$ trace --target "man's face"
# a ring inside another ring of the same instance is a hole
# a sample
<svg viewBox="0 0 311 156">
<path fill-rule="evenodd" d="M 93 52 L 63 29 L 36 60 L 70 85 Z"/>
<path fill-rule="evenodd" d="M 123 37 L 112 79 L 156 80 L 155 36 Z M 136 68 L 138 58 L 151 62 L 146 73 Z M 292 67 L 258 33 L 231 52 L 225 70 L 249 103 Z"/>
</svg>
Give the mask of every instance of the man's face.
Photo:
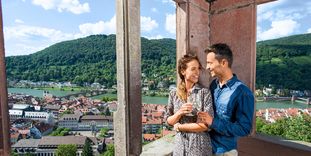
<svg viewBox="0 0 311 156">
<path fill-rule="evenodd" d="M 208 53 L 207 56 L 206 63 L 207 61 L 206 69 L 209 70 L 210 73 L 212 77 L 219 76 L 220 76 L 221 71 L 222 67 L 220 63 L 215 57 L 216 56 L 215 53 L 211 52 L 212 53 Z"/>
</svg>

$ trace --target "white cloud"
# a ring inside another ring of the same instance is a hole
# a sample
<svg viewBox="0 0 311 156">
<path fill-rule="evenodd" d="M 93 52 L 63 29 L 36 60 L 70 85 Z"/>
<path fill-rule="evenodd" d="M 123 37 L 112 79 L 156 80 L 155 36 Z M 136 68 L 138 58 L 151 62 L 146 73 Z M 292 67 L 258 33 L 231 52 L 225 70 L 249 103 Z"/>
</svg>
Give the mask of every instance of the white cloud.
<svg viewBox="0 0 311 156">
<path fill-rule="evenodd" d="M 25 22 L 19 19 L 15 19 L 15 21 L 14 22 L 18 24 L 23 24 Z"/>
<path fill-rule="evenodd" d="M 65 33 L 59 30 L 48 28 L 36 26 L 31 26 L 19 23 L 17 23 L 17 26 L 11 27 L 4 27 L 4 31 L 6 50 L 6 56 L 17 55 L 24 55 L 33 53 L 43 49 L 51 45 L 62 41 L 74 39 L 83 37 L 95 34 L 115 34 L 116 30 L 116 16 L 114 16 L 107 22 L 103 21 L 99 21 L 95 23 L 89 23 L 81 24 L 79 27 L 80 32 L 74 33 Z M 20 20 L 15 20 L 18 21 Z"/>
<path fill-rule="evenodd" d="M 147 32 L 151 31 L 156 28 L 158 27 L 158 23 L 154 20 L 150 18 L 152 17 L 147 17 L 141 16 L 141 31 L 143 32 Z"/>
<path fill-rule="evenodd" d="M 176 34 L 176 14 L 166 14 L 166 18 L 165 27 L 166 31 L 170 32 L 168 33 Z"/>
<path fill-rule="evenodd" d="M 175 2 L 172 0 L 162 0 L 162 3 L 167 4 L 167 3 L 175 7 Z"/>
<path fill-rule="evenodd" d="M 151 11 L 153 12 L 157 12 L 159 11 L 155 8 L 152 8 Z"/>
<path fill-rule="evenodd" d="M 116 32 L 116 16 L 113 16 L 110 20 L 106 22 L 104 21 L 100 21 L 96 23 L 89 23 L 81 24 L 79 27 L 80 31 L 82 34 L 82 36 L 85 36 L 95 34 L 115 34 Z"/>
<path fill-rule="evenodd" d="M 161 35 L 158 35 L 154 36 L 143 36 L 149 39 L 160 39 L 165 38 Z"/>
<path fill-rule="evenodd" d="M 24 25 L 16 25 L 18 26 L 10 27 L 4 27 L 5 44 L 7 48 L 6 49 L 6 54 L 7 56 L 16 55 L 24 55 L 36 52 L 55 43 L 66 40 L 72 39 L 75 36 L 71 34 L 67 34 L 55 29 L 41 27 Z"/>
<path fill-rule="evenodd" d="M 5 36 L 7 40 L 14 39 L 18 39 L 22 40 L 31 39 L 38 37 L 49 40 L 53 42 L 55 42 L 71 38 L 73 37 L 69 34 L 66 34 L 58 30 L 48 28 L 32 26 L 22 25 L 18 25 L 20 26 L 10 27 L 5 27 L 4 30 Z"/>
<path fill-rule="evenodd" d="M 296 21 L 290 20 L 283 20 L 281 21 L 273 21 L 271 25 L 271 28 L 268 30 L 261 32 L 262 30 L 259 26 L 259 29 L 257 30 L 258 36 L 257 34 L 258 38 L 256 39 L 261 40 L 263 40 L 272 39 L 289 35 L 293 33 L 299 26 L 299 25 Z"/>
<path fill-rule="evenodd" d="M 82 4 L 78 1 L 80 0 L 32 0 L 32 2 L 35 6 L 36 5 L 43 7 L 45 10 L 56 9 L 60 12 L 67 11 L 76 14 L 80 14 L 91 11 L 88 3 L 84 3 Z"/>
<path fill-rule="evenodd" d="M 307 33 L 311 33 L 311 29 L 310 27 L 307 31 Z"/>
</svg>

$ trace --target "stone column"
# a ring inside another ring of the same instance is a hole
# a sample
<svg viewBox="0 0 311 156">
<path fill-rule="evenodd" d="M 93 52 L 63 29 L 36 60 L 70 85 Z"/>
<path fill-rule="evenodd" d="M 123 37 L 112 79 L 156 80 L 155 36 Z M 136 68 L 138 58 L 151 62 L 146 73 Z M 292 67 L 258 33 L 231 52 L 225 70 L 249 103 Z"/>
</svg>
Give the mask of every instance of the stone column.
<svg viewBox="0 0 311 156">
<path fill-rule="evenodd" d="M 275 0 L 174 0 L 177 4 L 176 14 L 177 24 L 176 40 L 177 46 L 177 59 L 178 59 L 187 52 L 192 51 L 196 52 L 200 59 L 201 64 L 206 68 L 206 54 L 204 54 L 204 49 L 212 44 L 221 42 L 226 43 L 231 47 L 234 57 L 232 70 L 237 74 L 238 78 L 244 82 L 253 91 L 255 91 L 256 63 L 256 27 L 257 5 Z M 209 85 L 211 79 L 207 71 L 203 71 L 198 82 L 205 86 Z"/>
<path fill-rule="evenodd" d="M 201 64 L 205 69 L 206 65 L 206 56 L 204 52 L 205 48 L 210 45 L 210 31 L 209 27 L 210 23 L 209 18 L 209 13 L 210 5 L 204 0 L 174 0 L 176 3 L 176 60 L 180 59 L 182 56 L 188 52 L 196 53 L 199 58 Z M 202 72 L 199 79 L 199 83 L 206 87 L 209 85 L 210 77 L 206 70 L 202 70 Z"/>
<path fill-rule="evenodd" d="M 0 155 L 3 156 L 9 156 L 10 154 L 10 144 L 9 125 L 8 107 L 7 98 L 8 94 L 7 93 L 7 87 L 6 82 L 7 84 L 6 75 L 5 61 L 4 42 L 3 29 L 2 10 L 2 4 L 0 0 Z"/>
<path fill-rule="evenodd" d="M 118 108 L 114 115 L 115 147 L 115 152 L 117 156 L 123 156 L 140 155 L 142 146 L 141 105 L 141 51 L 140 28 L 140 0 L 117 0 L 117 13 L 117 33 L 116 42 L 117 64 L 117 75 L 118 97 Z"/>
</svg>

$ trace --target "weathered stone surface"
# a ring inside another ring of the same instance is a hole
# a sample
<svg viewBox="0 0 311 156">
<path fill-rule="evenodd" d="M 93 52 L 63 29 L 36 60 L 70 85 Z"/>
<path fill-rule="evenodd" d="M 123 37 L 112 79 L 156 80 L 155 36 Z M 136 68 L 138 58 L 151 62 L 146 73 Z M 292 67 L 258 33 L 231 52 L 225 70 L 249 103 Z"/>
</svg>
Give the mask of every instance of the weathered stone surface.
<svg viewBox="0 0 311 156">
<path fill-rule="evenodd" d="M 115 155 L 122 156 L 139 155 L 141 152 L 142 139 L 141 138 L 142 134 L 141 115 L 141 70 L 141 51 L 140 28 L 140 18 L 140 0 L 133 0 L 129 1 L 121 0 L 117 0 L 117 37 L 116 42 L 117 64 L 117 74 L 118 96 L 118 108 L 114 115 L 115 146 Z"/>
</svg>

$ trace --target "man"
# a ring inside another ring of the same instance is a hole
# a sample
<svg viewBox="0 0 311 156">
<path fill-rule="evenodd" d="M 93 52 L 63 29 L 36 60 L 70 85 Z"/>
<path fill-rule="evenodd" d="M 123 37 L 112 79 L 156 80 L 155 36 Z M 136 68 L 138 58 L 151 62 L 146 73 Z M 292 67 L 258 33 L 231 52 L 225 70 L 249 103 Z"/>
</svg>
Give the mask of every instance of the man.
<svg viewBox="0 0 311 156">
<path fill-rule="evenodd" d="M 199 112 L 198 118 L 208 126 L 211 131 L 209 132 L 212 140 L 213 152 L 215 156 L 237 156 L 237 141 L 239 137 L 250 134 L 252 127 L 254 108 L 254 98 L 253 94 L 249 88 L 239 80 L 233 72 L 231 68 L 233 60 L 233 55 L 229 46 L 222 43 L 218 43 L 205 50 L 207 57 L 207 67 L 212 77 L 216 77 L 216 79 L 212 81 L 210 88 L 214 104 L 214 119 L 207 112 Z"/>
</svg>

